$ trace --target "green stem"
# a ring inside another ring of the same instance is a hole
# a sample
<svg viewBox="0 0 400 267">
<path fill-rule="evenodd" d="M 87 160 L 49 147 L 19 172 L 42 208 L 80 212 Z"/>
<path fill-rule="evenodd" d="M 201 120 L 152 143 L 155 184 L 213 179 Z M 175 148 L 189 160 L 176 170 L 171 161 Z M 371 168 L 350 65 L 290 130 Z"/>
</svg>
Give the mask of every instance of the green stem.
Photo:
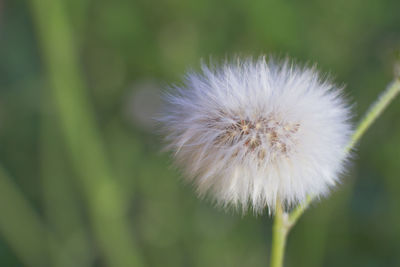
<svg viewBox="0 0 400 267">
<path fill-rule="evenodd" d="M 283 266 L 283 258 L 285 245 L 287 236 L 291 228 L 296 224 L 298 220 L 315 198 L 315 196 L 308 196 L 305 202 L 297 207 L 288 215 L 282 211 L 281 205 L 277 208 L 274 220 L 272 243 L 271 259 L 271 263 L 270 267 L 279 267 Z M 358 125 L 350 140 L 349 144 L 345 148 L 345 153 L 349 153 L 349 152 L 361 138 L 366 131 L 400 92 L 400 79 L 395 79 L 371 106 L 368 110 L 363 118 Z"/>
<path fill-rule="evenodd" d="M 298 220 L 305 211 L 310 204 L 313 200 L 314 198 L 310 196 L 307 196 L 306 201 L 302 204 L 298 206 L 290 213 L 289 218 L 289 222 L 291 226 L 291 227 L 296 224 Z"/>
<path fill-rule="evenodd" d="M 379 97 L 369 109 L 366 114 L 361 121 L 353 134 L 350 142 L 344 151 L 349 152 L 354 146 L 361 138 L 366 131 L 372 124 L 382 113 L 385 109 L 394 99 L 400 91 L 400 78 L 393 81 Z"/>
<path fill-rule="evenodd" d="M 93 248 L 91 244 L 89 234 L 85 225 L 79 200 L 75 197 L 79 195 L 75 192 L 73 182 L 70 178 L 69 164 L 65 162 L 63 153 L 59 153 L 64 150 L 62 135 L 60 133 L 60 129 L 54 126 L 56 118 L 53 114 L 49 114 L 48 110 L 52 107 L 47 99 L 43 102 L 43 110 L 41 126 L 41 178 L 44 213 L 47 224 L 57 238 L 56 242 L 49 242 L 49 254 L 50 266 L 55 266 L 59 267 L 70 266 L 78 267 L 91 266 L 93 258 Z"/>
<path fill-rule="evenodd" d="M 128 266 L 142 266 L 143 264 L 132 235 L 131 226 L 127 217 L 128 204 L 123 189 L 116 181 L 106 154 L 106 149 L 97 126 L 94 111 L 86 85 L 80 71 L 81 66 L 76 44 L 68 16 L 64 0 L 30 0 L 34 23 L 37 28 L 38 37 L 42 50 L 43 60 L 48 72 L 50 84 L 50 96 L 57 109 L 56 115 L 62 131 L 69 158 L 77 174 L 77 179 L 87 204 L 94 235 L 101 251 L 101 255 L 109 266 L 123 267 Z"/>
<path fill-rule="evenodd" d="M 6 172 L 0 166 L 0 231 L 3 238 L 5 239 L 16 254 L 26 266 L 46 266 L 47 262 L 47 257 L 46 238 L 47 234 L 46 230 L 37 214 Z"/>
<path fill-rule="evenodd" d="M 286 242 L 286 238 L 290 228 L 288 221 L 288 214 L 284 212 L 280 203 L 278 203 L 276 208 L 273 227 L 273 232 L 272 247 L 271 254 L 270 267 L 282 267 L 283 265 L 284 254 Z"/>
<path fill-rule="evenodd" d="M 345 148 L 345 153 L 348 153 L 356 144 L 359 141 L 366 131 L 373 123 L 383 112 L 387 106 L 391 103 L 400 92 L 400 79 L 396 79 L 391 83 L 390 83 L 386 90 L 382 92 L 378 98 L 370 107 L 358 125 L 350 140 L 349 144 Z M 298 206 L 291 212 L 290 216 L 297 220 L 308 207 L 315 197 L 313 196 L 309 196 L 304 204 Z"/>
</svg>

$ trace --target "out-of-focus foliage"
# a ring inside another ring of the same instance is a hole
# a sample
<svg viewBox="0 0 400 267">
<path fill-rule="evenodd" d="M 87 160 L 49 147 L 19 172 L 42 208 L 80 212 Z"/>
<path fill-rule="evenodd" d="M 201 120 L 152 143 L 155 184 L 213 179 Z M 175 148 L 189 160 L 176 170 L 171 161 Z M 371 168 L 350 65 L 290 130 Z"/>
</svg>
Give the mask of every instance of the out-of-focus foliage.
<svg viewBox="0 0 400 267">
<path fill-rule="evenodd" d="M 339 84 L 347 84 L 346 92 L 354 103 L 355 122 L 391 79 L 394 50 L 400 48 L 400 0 L 281 1 L 149 0 L 63 0 L 63 12 L 72 32 L 78 60 L 77 71 L 82 77 L 94 112 L 99 135 L 105 147 L 105 157 L 112 170 L 111 182 L 121 189 L 135 251 L 145 266 L 265 266 L 268 261 L 271 221 L 267 216 L 259 217 L 216 210 L 210 202 L 198 200 L 191 187 L 182 183 L 179 172 L 172 168 L 167 154 L 161 153 L 162 143 L 152 119 L 159 110 L 161 91 L 169 84 L 178 83 L 185 70 L 199 68 L 199 58 L 223 59 L 235 54 L 258 56 L 264 53 L 297 58 L 301 62 L 317 62 L 322 70 L 331 73 Z M 47 266 L 107 266 L 107 254 L 94 226 L 104 222 L 93 223 L 92 209 L 108 209 L 108 192 L 106 188 L 97 195 L 104 206 L 93 207 L 79 178 L 86 170 L 76 168 L 79 157 L 72 158 L 51 88 L 51 71 L 44 58 L 46 53 L 30 1 L 8 0 L 0 2 L 0 160 L 7 183 L 16 193 L 5 186 L 0 188 L 0 266 L 22 266 L 31 258 Z M 351 169 L 331 197 L 313 205 L 290 235 L 285 266 L 400 266 L 400 232 L 400 101 L 396 100 L 359 143 Z M 83 127 L 74 134 L 86 136 Z M 22 247 L 26 254 L 19 253 L 15 246 Z M 44 10 L 53 2 L 43 1 Z M 23 197 L 24 203 L 17 202 L 15 197 Z M 64 46 L 55 51 L 62 56 Z M 96 177 L 90 177 L 91 183 L 96 183 Z M 25 208 L 33 213 L 25 213 Z"/>
</svg>

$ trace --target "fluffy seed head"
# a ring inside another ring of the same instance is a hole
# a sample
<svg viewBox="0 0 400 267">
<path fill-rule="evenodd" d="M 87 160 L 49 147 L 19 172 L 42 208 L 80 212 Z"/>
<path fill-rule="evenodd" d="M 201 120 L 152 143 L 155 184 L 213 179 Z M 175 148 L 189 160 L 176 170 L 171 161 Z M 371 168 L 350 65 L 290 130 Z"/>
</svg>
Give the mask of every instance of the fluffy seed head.
<svg viewBox="0 0 400 267">
<path fill-rule="evenodd" d="M 244 211 L 251 206 L 256 213 L 262 212 L 267 205 L 272 212 L 278 200 L 287 208 L 305 200 L 307 195 L 320 196 L 327 194 L 329 188 L 336 184 L 347 155 L 344 150 L 349 138 L 351 127 L 349 120 L 349 109 L 341 95 L 341 90 L 327 80 L 322 80 L 315 69 L 301 68 L 287 61 L 281 63 L 261 58 L 255 61 L 248 59 L 227 63 L 220 67 L 208 67 L 203 64 L 201 73 L 187 73 L 183 86 L 176 86 L 173 91 L 165 97 L 166 109 L 161 118 L 169 148 L 175 152 L 175 162 L 183 169 L 185 177 L 194 183 L 200 196 L 211 195 L 220 205 L 241 207 Z"/>
</svg>

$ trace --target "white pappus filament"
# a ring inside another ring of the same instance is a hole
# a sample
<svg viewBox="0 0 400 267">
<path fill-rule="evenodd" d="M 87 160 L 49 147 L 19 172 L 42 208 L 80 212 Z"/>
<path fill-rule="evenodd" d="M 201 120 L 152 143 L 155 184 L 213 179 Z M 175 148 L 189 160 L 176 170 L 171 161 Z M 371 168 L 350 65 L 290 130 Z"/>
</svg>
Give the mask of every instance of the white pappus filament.
<svg viewBox="0 0 400 267">
<path fill-rule="evenodd" d="M 245 59 L 212 67 L 203 65 L 201 73 L 188 72 L 182 86 L 175 86 L 165 97 L 165 109 L 160 119 L 169 149 L 175 152 L 175 162 L 184 172 L 184 177 L 193 183 L 201 196 L 209 195 L 219 204 L 226 207 L 233 206 L 242 208 L 245 212 L 250 207 L 257 213 L 261 213 L 268 206 L 272 212 L 278 199 L 287 208 L 304 201 L 307 195 L 321 196 L 326 195 L 331 187 L 336 184 L 348 155 L 343 152 L 351 134 L 350 109 L 341 94 L 342 90 L 328 80 L 322 78 L 315 68 L 298 67 L 287 60 L 282 62 L 267 60 L 263 57 L 257 60 Z"/>
</svg>

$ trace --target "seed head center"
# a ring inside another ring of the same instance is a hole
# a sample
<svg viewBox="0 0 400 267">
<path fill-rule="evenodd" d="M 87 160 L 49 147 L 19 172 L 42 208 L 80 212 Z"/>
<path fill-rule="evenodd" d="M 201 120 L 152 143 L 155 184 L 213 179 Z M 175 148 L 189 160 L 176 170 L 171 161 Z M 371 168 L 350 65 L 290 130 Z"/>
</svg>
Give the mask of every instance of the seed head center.
<svg viewBox="0 0 400 267">
<path fill-rule="evenodd" d="M 273 116 L 263 118 L 259 118 L 255 120 L 247 119 L 234 119 L 235 122 L 223 127 L 222 132 L 218 137 L 215 144 L 222 145 L 242 145 L 245 150 L 246 148 L 246 153 L 252 152 L 257 153 L 258 157 L 263 160 L 268 151 L 271 155 L 287 155 L 292 151 L 297 138 L 295 138 L 300 127 L 300 123 L 286 122 L 278 120 Z"/>
</svg>

